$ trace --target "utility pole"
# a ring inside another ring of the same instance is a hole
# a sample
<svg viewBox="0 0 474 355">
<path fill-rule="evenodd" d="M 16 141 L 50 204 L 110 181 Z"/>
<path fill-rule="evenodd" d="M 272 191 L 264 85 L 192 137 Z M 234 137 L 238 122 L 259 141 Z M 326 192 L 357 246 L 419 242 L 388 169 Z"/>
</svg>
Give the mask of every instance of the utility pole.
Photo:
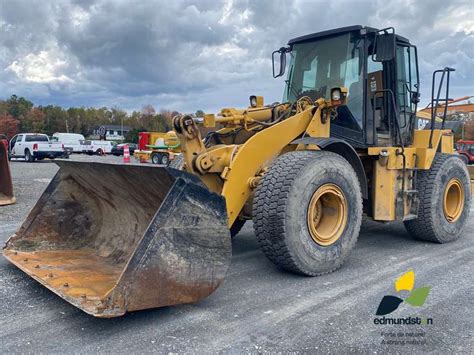
<svg viewBox="0 0 474 355">
<path fill-rule="evenodd" d="M 122 144 L 125 140 L 125 137 L 123 129 L 124 124 L 123 126 L 123 123 L 124 117 L 122 114 L 121 121 L 121 130 L 122 140 Z"/>
</svg>

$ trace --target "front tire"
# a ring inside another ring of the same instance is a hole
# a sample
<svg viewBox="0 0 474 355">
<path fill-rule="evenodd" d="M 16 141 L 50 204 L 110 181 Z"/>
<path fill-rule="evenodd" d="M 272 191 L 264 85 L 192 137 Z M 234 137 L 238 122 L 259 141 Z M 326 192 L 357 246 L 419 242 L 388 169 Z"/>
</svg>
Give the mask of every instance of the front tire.
<svg viewBox="0 0 474 355">
<path fill-rule="evenodd" d="M 151 162 L 154 164 L 160 164 L 161 160 L 161 154 L 159 153 L 153 153 L 151 156 Z"/>
<path fill-rule="evenodd" d="M 469 215 L 471 200 L 471 187 L 469 174 L 466 166 L 456 155 L 442 154 L 436 154 L 432 164 L 431 169 L 419 171 L 416 183 L 420 201 L 418 214 L 418 218 L 404 222 L 406 228 L 410 235 L 419 240 L 441 243 L 451 242 L 459 238 L 464 227 L 469 219 Z"/>
<path fill-rule="evenodd" d="M 276 265 L 286 270 L 305 275 L 314 276 L 332 272 L 342 265 L 357 241 L 362 218 L 362 199 L 359 181 L 351 165 L 341 156 L 332 152 L 316 151 L 298 151 L 284 154 L 276 159 L 260 182 L 255 192 L 253 218 L 257 241 L 265 255 Z"/>
</svg>

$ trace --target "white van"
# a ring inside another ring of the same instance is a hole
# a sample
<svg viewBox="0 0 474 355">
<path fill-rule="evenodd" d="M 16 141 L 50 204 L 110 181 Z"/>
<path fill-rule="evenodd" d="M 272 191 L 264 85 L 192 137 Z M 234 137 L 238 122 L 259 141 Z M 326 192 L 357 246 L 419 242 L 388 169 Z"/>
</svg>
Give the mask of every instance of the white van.
<svg viewBox="0 0 474 355">
<path fill-rule="evenodd" d="M 57 139 L 58 142 L 63 143 L 64 146 L 67 150 L 68 148 L 73 151 L 71 152 L 77 153 L 81 153 L 82 151 L 82 147 L 80 141 L 82 141 L 86 138 L 81 134 L 73 133 L 55 133 L 54 132 L 53 137 Z"/>
<path fill-rule="evenodd" d="M 95 154 L 99 155 L 106 154 L 110 154 L 112 150 L 112 149 L 117 143 L 109 141 L 91 140 L 81 140 L 81 149 L 82 153 L 86 153 L 90 155 Z"/>
</svg>

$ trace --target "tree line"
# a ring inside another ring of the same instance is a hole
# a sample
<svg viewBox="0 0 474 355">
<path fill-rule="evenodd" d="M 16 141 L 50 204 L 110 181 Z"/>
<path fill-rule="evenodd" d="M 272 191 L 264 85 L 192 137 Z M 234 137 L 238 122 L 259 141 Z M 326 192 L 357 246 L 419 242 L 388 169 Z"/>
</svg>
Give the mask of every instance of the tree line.
<svg viewBox="0 0 474 355">
<path fill-rule="evenodd" d="M 0 100 L 0 134 L 5 134 L 10 140 L 16 133 L 24 132 L 44 133 L 51 136 L 55 132 L 79 133 L 85 136 L 91 135 L 95 127 L 106 124 L 128 126 L 132 128 L 126 137 L 127 141 L 136 142 L 138 137 L 138 132 L 145 131 L 157 131 L 164 132 L 172 129 L 172 118 L 179 112 L 161 109 L 158 113 L 152 105 L 145 105 L 142 110 L 129 113 L 118 108 L 71 107 L 66 109 L 56 105 L 36 106 L 26 98 L 13 95 L 5 100 Z M 195 115 L 202 116 L 203 112 L 199 109 Z"/>
<path fill-rule="evenodd" d="M 26 98 L 13 95 L 5 100 L 0 100 L 0 134 L 5 134 L 10 140 L 16 133 L 24 132 L 44 133 L 51 136 L 55 132 L 79 133 L 87 137 L 92 134 L 95 127 L 106 124 L 130 126 L 132 130 L 127 134 L 126 140 L 135 143 L 138 139 L 138 132 L 147 131 L 155 131 L 164 132 L 172 129 L 172 118 L 179 112 L 161 109 L 158 113 L 152 105 L 145 105 L 142 110 L 129 113 L 118 108 L 73 107 L 66 109 L 56 105 L 36 106 Z M 474 122 L 471 118 L 472 114 L 460 113 L 453 113 L 447 120 L 465 121 L 465 124 L 462 135 L 465 139 L 474 139 Z M 194 114 L 198 117 L 202 117 L 204 113 L 201 109 Z"/>
</svg>

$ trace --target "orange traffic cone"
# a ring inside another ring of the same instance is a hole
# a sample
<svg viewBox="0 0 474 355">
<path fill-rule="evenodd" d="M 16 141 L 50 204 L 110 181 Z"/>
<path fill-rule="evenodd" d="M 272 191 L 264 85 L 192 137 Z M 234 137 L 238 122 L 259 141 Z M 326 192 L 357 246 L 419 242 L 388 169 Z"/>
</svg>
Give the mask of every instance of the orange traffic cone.
<svg viewBox="0 0 474 355">
<path fill-rule="evenodd" d="M 127 145 L 124 146 L 123 163 L 130 163 L 130 153 L 129 146 Z"/>
</svg>

